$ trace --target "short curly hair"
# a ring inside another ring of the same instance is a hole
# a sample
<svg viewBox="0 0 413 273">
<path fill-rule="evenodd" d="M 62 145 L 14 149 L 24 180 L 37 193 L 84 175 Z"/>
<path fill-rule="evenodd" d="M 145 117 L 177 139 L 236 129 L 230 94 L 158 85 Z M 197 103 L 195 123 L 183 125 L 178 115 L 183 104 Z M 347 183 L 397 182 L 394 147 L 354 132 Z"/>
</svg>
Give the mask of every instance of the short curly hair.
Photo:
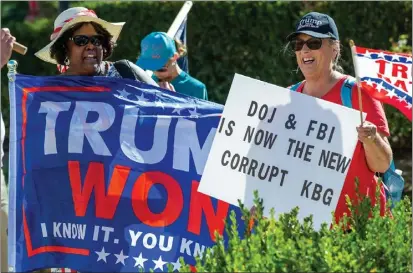
<svg viewBox="0 0 413 273">
<path fill-rule="evenodd" d="M 96 32 L 104 37 L 102 44 L 103 50 L 103 60 L 104 60 L 110 57 L 112 53 L 115 46 L 116 46 L 111 40 L 113 36 L 104 28 L 100 24 L 93 22 L 81 22 L 74 25 L 63 33 L 54 44 L 50 47 L 50 54 L 51 58 L 55 59 L 58 64 L 64 65 L 64 61 L 67 56 L 67 48 L 66 44 L 70 37 L 72 37 L 73 33 L 79 29 L 85 24 L 91 24 L 94 28 Z"/>
</svg>

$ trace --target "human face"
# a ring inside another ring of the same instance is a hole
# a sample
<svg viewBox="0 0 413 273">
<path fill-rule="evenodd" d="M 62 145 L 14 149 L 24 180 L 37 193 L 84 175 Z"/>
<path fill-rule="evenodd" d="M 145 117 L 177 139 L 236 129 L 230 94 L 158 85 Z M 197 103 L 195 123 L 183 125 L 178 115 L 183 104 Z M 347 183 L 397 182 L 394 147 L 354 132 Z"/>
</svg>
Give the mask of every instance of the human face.
<svg viewBox="0 0 413 273">
<path fill-rule="evenodd" d="M 164 81 L 169 81 L 173 78 L 174 78 L 176 70 L 176 59 L 177 55 L 174 55 L 173 57 L 169 59 L 167 63 L 161 68 L 155 71 L 154 72 L 154 73 L 159 80 Z"/>
<path fill-rule="evenodd" d="M 70 63 L 68 72 L 70 71 L 71 74 L 80 75 L 95 75 L 99 70 L 99 66 L 102 61 L 103 55 L 103 49 L 102 45 L 93 45 L 90 39 L 86 45 L 78 45 L 72 40 L 67 41 L 68 52 L 68 56 Z M 77 30 L 73 33 L 72 37 L 79 35 L 84 35 L 90 38 L 92 36 L 98 35 L 92 24 L 84 24 Z"/>
<path fill-rule="evenodd" d="M 295 51 L 297 63 L 301 71 L 306 79 L 318 79 L 324 75 L 328 75 L 332 70 L 332 66 L 335 55 L 337 54 L 328 39 L 321 39 L 322 43 L 320 49 L 310 49 L 307 44 L 304 44 L 301 50 Z M 300 34 L 295 38 L 298 40 L 307 41 L 315 38 L 305 34 Z"/>
</svg>

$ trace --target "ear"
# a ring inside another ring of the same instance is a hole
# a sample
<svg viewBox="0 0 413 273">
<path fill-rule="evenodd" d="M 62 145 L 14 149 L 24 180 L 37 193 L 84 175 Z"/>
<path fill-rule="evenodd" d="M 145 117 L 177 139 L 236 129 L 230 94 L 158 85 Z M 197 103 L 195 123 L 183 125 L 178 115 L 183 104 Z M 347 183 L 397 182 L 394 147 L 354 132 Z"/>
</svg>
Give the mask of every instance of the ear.
<svg viewBox="0 0 413 273">
<path fill-rule="evenodd" d="M 178 57 L 179 59 L 179 55 L 176 51 L 172 57 L 173 61 L 177 61 Z"/>
</svg>

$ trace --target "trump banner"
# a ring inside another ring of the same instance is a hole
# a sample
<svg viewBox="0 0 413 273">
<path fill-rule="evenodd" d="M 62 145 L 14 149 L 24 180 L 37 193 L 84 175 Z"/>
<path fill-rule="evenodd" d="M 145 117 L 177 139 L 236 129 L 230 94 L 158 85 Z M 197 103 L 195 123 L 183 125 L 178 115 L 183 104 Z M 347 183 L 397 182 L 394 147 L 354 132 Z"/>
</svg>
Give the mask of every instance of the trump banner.
<svg viewBox="0 0 413 273">
<path fill-rule="evenodd" d="M 131 80 L 102 77 L 59 76 L 37 77 L 17 74 L 10 84 L 11 106 L 10 164 L 9 255 L 9 271 L 22 272 L 45 268 L 68 268 L 82 272 L 111 272 L 166 271 L 169 267 L 176 271 L 181 267 L 180 256 L 189 264 L 195 264 L 195 257 L 214 244 L 215 231 L 223 234 L 225 220 L 233 208 L 240 218 L 239 209 L 198 192 L 198 186 L 219 121 L 224 106 L 172 92 Z"/>
<path fill-rule="evenodd" d="M 354 60 L 358 70 L 358 75 L 360 78 L 361 84 L 366 91 L 373 97 L 384 103 L 391 105 L 396 108 L 402 113 L 411 121 L 412 119 L 412 58 L 411 54 L 391 52 L 360 47 L 355 47 L 355 56 Z"/>
</svg>

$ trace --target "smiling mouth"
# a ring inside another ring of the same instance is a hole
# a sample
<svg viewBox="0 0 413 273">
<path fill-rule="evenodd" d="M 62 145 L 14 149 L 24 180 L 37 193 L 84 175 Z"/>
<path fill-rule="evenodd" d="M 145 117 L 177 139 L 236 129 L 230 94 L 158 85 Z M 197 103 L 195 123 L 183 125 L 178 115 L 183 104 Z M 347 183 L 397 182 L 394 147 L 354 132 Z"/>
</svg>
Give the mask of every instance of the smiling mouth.
<svg viewBox="0 0 413 273">
<path fill-rule="evenodd" d="M 95 55 L 90 54 L 88 55 L 82 59 L 86 60 L 92 60 L 96 61 L 97 60 L 97 56 Z"/>
<path fill-rule="evenodd" d="M 313 58 L 303 58 L 302 60 L 304 64 L 311 64 L 316 60 Z"/>
</svg>

